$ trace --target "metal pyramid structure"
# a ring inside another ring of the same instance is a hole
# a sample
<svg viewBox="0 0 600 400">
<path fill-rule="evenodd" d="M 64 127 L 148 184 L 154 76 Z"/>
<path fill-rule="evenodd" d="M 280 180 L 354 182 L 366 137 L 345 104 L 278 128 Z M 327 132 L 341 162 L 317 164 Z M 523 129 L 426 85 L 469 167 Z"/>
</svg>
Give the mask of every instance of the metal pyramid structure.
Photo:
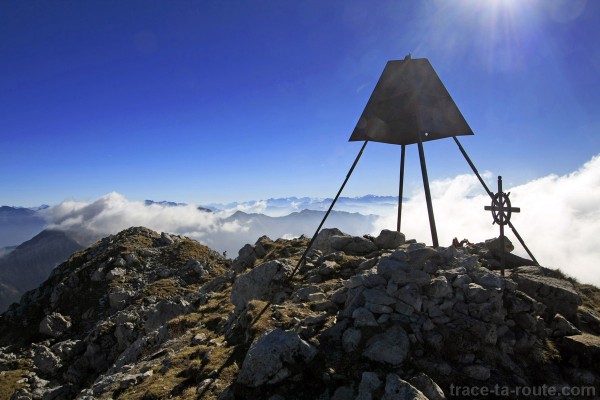
<svg viewBox="0 0 600 400">
<path fill-rule="evenodd" d="M 354 141 L 373 141 L 394 144 L 406 145 L 419 143 L 419 134 L 421 134 L 422 142 L 462 135 L 472 135 L 474 134 L 427 58 L 413 59 L 409 55 L 403 60 L 388 61 L 376 86 L 349 140 Z"/>
<path fill-rule="evenodd" d="M 376 86 L 349 140 L 364 142 L 345 179 L 306 249 L 292 272 L 292 277 L 298 271 L 353 172 L 369 141 L 401 145 L 397 230 L 401 231 L 402 206 L 404 179 L 405 149 L 407 145 L 417 143 L 433 246 L 439 248 L 439 244 L 426 165 L 423 142 L 446 138 L 452 138 L 493 202 L 490 208 L 503 210 L 502 205 L 495 199 L 495 195 L 489 189 L 459 141 L 457 136 L 474 134 L 427 58 L 413 59 L 408 55 L 405 59 L 388 61 Z M 506 222 L 532 259 L 537 265 L 537 262 L 508 218 Z M 501 185 L 498 196 L 502 195 Z"/>
</svg>

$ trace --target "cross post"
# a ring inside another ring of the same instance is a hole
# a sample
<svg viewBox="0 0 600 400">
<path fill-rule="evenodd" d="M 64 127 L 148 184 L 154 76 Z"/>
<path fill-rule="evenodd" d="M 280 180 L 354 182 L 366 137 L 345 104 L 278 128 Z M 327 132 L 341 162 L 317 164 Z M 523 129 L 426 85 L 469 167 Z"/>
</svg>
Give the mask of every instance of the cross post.
<svg viewBox="0 0 600 400">
<path fill-rule="evenodd" d="M 498 175 L 498 192 L 493 196 L 492 205 L 483 207 L 487 211 L 491 211 L 494 219 L 494 223 L 498 223 L 500 230 L 501 258 L 501 275 L 505 277 L 505 262 L 504 233 L 504 225 L 508 224 L 510 220 L 512 212 L 520 213 L 520 208 L 516 207 L 511 207 L 511 205 L 509 197 L 510 193 L 504 193 L 502 190 L 502 177 Z"/>
</svg>

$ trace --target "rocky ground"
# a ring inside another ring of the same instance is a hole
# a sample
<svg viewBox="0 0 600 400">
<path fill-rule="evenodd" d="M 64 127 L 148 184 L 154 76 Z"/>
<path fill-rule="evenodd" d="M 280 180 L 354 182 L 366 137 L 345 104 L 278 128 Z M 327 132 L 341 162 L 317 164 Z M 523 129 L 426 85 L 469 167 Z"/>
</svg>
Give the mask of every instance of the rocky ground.
<svg viewBox="0 0 600 400">
<path fill-rule="evenodd" d="M 436 249 L 409 240 L 397 232 L 384 231 L 377 237 L 352 237 L 334 229 L 321 232 L 304 265 L 293 275 L 296 264 L 308 243 L 307 238 L 270 240 L 267 236 L 241 249 L 238 257 L 232 261 L 190 239 L 140 228 L 132 228 L 101 240 L 62 263 L 42 286 L 28 293 L 0 317 L 0 399 L 320 399 L 422 399 L 467 398 L 453 392 L 453 387 L 540 386 L 594 388 L 600 397 L 600 289 L 567 279 L 558 271 L 541 268 L 511 254 L 505 279 L 496 270 L 501 246 L 510 251 L 513 245 L 498 240 Z"/>
</svg>

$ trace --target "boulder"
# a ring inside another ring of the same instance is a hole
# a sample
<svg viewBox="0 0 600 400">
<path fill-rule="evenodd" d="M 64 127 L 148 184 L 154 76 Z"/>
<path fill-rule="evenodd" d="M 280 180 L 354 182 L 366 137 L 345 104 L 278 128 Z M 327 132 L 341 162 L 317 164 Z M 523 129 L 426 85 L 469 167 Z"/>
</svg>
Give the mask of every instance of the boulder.
<svg viewBox="0 0 600 400">
<path fill-rule="evenodd" d="M 477 380 L 482 381 L 487 381 L 490 377 L 490 368 L 482 365 L 471 365 L 463 368 L 462 371 L 467 377 Z"/>
<path fill-rule="evenodd" d="M 421 372 L 413 377 L 409 381 L 412 385 L 420 391 L 430 400 L 445 400 L 446 398 L 442 390 L 430 377 L 425 374 Z"/>
<path fill-rule="evenodd" d="M 471 302 L 479 304 L 488 301 L 494 293 L 492 290 L 483 288 L 481 285 L 474 283 L 469 283 L 465 290 L 465 294 L 467 299 Z"/>
<path fill-rule="evenodd" d="M 422 269 L 427 261 L 431 262 L 434 265 L 438 265 L 444 262 L 444 256 L 435 249 L 430 247 L 424 247 L 416 246 L 416 247 L 408 249 L 407 253 L 408 257 L 408 261 L 412 268 Z"/>
<path fill-rule="evenodd" d="M 34 344 L 33 349 L 34 354 L 33 359 L 34 365 L 44 374 L 49 375 L 54 375 L 61 366 L 61 359 L 56 355 L 47 347 L 42 345 L 38 345 Z"/>
<path fill-rule="evenodd" d="M 86 347 L 85 342 L 81 340 L 73 340 L 69 339 L 55 344 L 50 347 L 51 351 L 62 360 L 66 360 L 71 359 L 76 355 L 83 352 Z"/>
<path fill-rule="evenodd" d="M 351 352 L 355 350 L 360 343 L 362 336 L 360 329 L 350 328 L 343 332 L 342 339 L 342 344 L 345 352 Z"/>
<path fill-rule="evenodd" d="M 429 400 L 426 396 L 416 388 L 409 383 L 403 380 L 397 374 L 388 374 L 386 378 L 385 391 L 382 400 Z"/>
<path fill-rule="evenodd" d="M 423 301 L 420 292 L 418 285 L 414 284 L 407 284 L 399 289 L 394 295 L 394 296 L 402 302 L 407 304 L 414 308 L 417 311 L 421 311 Z"/>
<path fill-rule="evenodd" d="M 358 390 L 358 395 L 356 400 L 373 400 L 373 392 L 379 389 L 382 383 L 378 376 L 375 372 L 366 371 L 362 373 L 361 380 Z"/>
<path fill-rule="evenodd" d="M 565 336 L 562 340 L 562 351 L 568 355 L 576 355 L 583 363 L 596 368 L 600 368 L 600 337 L 585 333 L 584 334 L 571 336 Z"/>
<path fill-rule="evenodd" d="M 127 290 L 122 288 L 115 288 L 108 294 L 108 298 L 110 307 L 114 309 L 121 310 L 125 308 L 126 306 L 135 295 L 135 292 L 131 290 Z"/>
<path fill-rule="evenodd" d="M 582 325 L 597 334 L 600 334 L 600 314 L 593 310 L 585 307 L 579 307 L 579 320 Z"/>
<path fill-rule="evenodd" d="M 124 268 L 116 267 L 112 269 L 107 273 L 106 272 L 105 278 L 108 280 L 112 280 L 118 277 L 124 276 L 126 274 L 126 270 Z"/>
<path fill-rule="evenodd" d="M 358 256 L 370 254 L 378 249 L 377 245 L 372 241 L 364 237 L 350 236 L 335 236 L 335 235 L 330 238 L 330 243 L 331 249 L 338 251 L 342 251 L 348 255 L 354 255 Z"/>
<path fill-rule="evenodd" d="M 552 337 L 562 337 L 567 336 L 578 335 L 582 332 L 578 329 L 569 321 L 560 314 L 556 314 L 553 319 L 550 325 L 552 332 Z"/>
<path fill-rule="evenodd" d="M 390 256 L 383 256 L 377 263 L 377 273 L 384 278 L 389 280 L 390 279 L 397 281 L 397 275 L 401 273 L 405 273 L 409 271 L 409 267 L 406 261 L 401 261 L 394 258 Z"/>
<path fill-rule="evenodd" d="M 345 286 L 349 289 L 355 288 L 361 286 L 368 288 L 379 286 L 383 286 L 387 284 L 387 280 L 382 276 L 377 273 L 374 268 L 373 269 L 367 270 L 357 275 L 354 275 L 346 281 Z"/>
<path fill-rule="evenodd" d="M 72 324 L 71 323 L 70 318 L 64 316 L 59 313 L 55 312 L 48 315 L 43 318 L 39 325 L 39 331 L 41 334 L 57 338 L 63 335 L 67 331 L 68 331 Z"/>
<path fill-rule="evenodd" d="M 440 276 L 431 280 L 428 285 L 424 285 L 424 291 L 429 297 L 434 298 L 440 298 L 447 297 L 452 295 L 452 286 L 448 282 L 446 276 Z"/>
<path fill-rule="evenodd" d="M 381 249 L 395 249 L 405 243 L 405 235 L 401 233 L 396 231 L 392 231 L 383 229 L 377 238 L 375 238 L 375 244 Z"/>
<path fill-rule="evenodd" d="M 547 276 L 530 273 L 536 271 L 544 271 L 539 267 L 535 269 L 527 267 L 520 267 L 512 272 L 511 277 L 518 285 L 518 289 L 547 306 L 548 317 L 551 317 L 558 312 L 571 321 L 576 321 L 577 309 L 581 302 L 580 298 L 573 285 L 568 281 Z"/>
<path fill-rule="evenodd" d="M 497 238 L 489 239 L 485 241 L 484 246 L 497 257 L 501 257 L 503 251 L 509 253 L 514 250 L 514 246 L 510 240 L 504 235 L 504 243 L 502 243 L 499 237 Z"/>
<path fill-rule="evenodd" d="M 295 332 L 285 331 L 278 328 L 264 334 L 253 343 L 247 353 L 238 376 L 237 383 L 251 387 L 256 387 L 266 384 L 274 384 L 283 380 L 291 375 L 292 371 L 304 369 L 307 363 L 311 361 L 317 353 L 316 348 L 303 340 Z"/>
<path fill-rule="evenodd" d="M 186 300 L 180 299 L 173 300 L 163 300 L 158 303 L 152 308 L 148 310 L 146 320 L 144 327 L 146 332 L 148 333 L 159 328 L 172 319 L 182 314 L 189 312 L 191 305 Z"/>
<path fill-rule="evenodd" d="M 366 302 L 374 304 L 387 305 L 391 305 L 396 303 L 396 299 L 388 295 L 385 289 L 375 288 L 364 289 L 363 293 Z"/>
<path fill-rule="evenodd" d="M 315 239 L 315 240 L 311 249 L 320 251 L 324 254 L 328 254 L 332 252 L 331 243 L 331 238 L 334 236 L 344 236 L 345 234 L 336 228 L 327 228 L 321 230 Z"/>
<path fill-rule="evenodd" d="M 125 389 L 137 385 L 148 378 L 153 375 L 153 370 L 151 369 L 143 373 L 135 374 L 127 374 L 122 377 L 119 383 L 119 389 Z"/>
<path fill-rule="evenodd" d="M 234 261 L 232 268 L 234 271 L 239 273 L 250 267 L 254 265 L 255 261 L 257 260 L 257 256 L 255 252 L 254 246 L 250 245 L 251 244 L 247 244 L 241 248 L 238 253 L 238 257 Z"/>
<path fill-rule="evenodd" d="M 341 386 L 336 389 L 332 397 L 331 396 L 331 400 L 354 400 L 355 398 L 354 391 L 351 386 Z"/>
<path fill-rule="evenodd" d="M 373 313 L 364 307 L 356 308 L 352 314 L 352 318 L 354 319 L 354 327 L 379 326 L 375 318 Z"/>
<path fill-rule="evenodd" d="M 375 335 L 368 341 L 363 356 L 373 361 L 384 363 L 396 366 L 402 364 L 408 353 L 410 344 L 407 334 L 401 326 L 397 324 L 391 327 L 385 332 L 381 334 Z"/>
<path fill-rule="evenodd" d="M 272 287 L 273 282 L 279 283 L 283 281 L 286 277 L 290 275 L 293 269 L 290 265 L 283 261 L 277 260 L 272 260 L 257 266 L 248 272 L 239 276 L 235 281 L 233 285 L 230 297 L 231 301 L 235 306 L 237 310 L 242 310 L 250 300 L 257 299 L 270 301 L 276 290 Z"/>
</svg>

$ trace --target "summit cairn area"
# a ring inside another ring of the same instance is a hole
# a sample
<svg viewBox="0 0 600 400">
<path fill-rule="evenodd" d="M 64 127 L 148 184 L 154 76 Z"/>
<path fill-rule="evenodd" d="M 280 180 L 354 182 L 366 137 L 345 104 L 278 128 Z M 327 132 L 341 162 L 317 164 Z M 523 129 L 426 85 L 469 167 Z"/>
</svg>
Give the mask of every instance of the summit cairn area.
<svg viewBox="0 0 600 400">
<path fill-rule="evenodd" d="M 526 260 L 509 253 L 506 258 L 510 268 L 505 279 L 497 272 L 500 250 L 513 251 L 509 240 L 433 248 L 389 230 L 377 236 L 353 237 L 333 228 L 322 230 L 297 273 L 292 274 L 309 241 L 304 237 L 288 240 L 262 237 L 254 244 L 244 246 L 233 261 L 190 239 L 137 227 L 100 240 L 56 268 L 49 279 L 0 316 L 0 399 L 325 399 L 453 399 L 452 387 L 539 386 L 592 388 L 600 396 L 600 289 L 568 279 L 558 271 L 531 265 Z"/>
</svg>

